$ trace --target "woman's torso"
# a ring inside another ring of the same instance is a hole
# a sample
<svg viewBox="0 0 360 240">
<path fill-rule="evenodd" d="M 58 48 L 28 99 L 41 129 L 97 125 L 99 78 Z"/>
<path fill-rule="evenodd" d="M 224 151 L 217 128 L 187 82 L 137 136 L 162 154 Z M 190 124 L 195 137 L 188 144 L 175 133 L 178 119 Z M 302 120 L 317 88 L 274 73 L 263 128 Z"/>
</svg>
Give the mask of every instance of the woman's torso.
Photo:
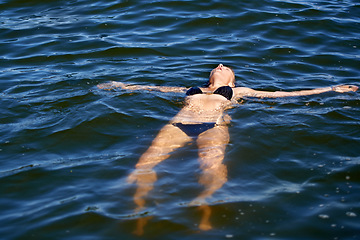
<svg viewBox="0 0 360 240">
<path fill-rule="evenodd" d="M 231 102 L 223 96 L 218 94 L 208 94 L 202 93 L 204 94 L 197 94 L 186 97 L 185 101 L 185 105 L 183 109 L 173 118 L 171 122 L 175 123 L 179 122 L 185 124 L 210 123 L 214 123 L 221 124 L 224 122 L 224 110 L 231 106 Z"/>
</svg>

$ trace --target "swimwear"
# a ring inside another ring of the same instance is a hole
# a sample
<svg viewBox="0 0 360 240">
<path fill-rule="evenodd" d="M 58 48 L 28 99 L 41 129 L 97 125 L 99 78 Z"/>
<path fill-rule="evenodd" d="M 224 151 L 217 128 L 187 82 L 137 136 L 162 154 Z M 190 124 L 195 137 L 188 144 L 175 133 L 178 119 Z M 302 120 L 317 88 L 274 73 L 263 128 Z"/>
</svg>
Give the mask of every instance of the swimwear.
<svg viewBox="0 0 360 240">
<path fill-rule="evenodd" d="M 190 124 L 176 123 L 172 123 L 172 125 L 177 127 L 183 131 L 186 134 L 191 137 L 197 137 L 202 133 L 218 125 L 215 123 L 210 123 Z M 214 94 L 218 94 L 224 96 L 226 99 L 231 100 L 233 93 L 232 88 L 228 86 L 222 86 L 217 89 L 212 93 Z M 198 94 L 203 94 L 202 90 L 198 87 L 191 87 L 186 93 L 187 96 Z"/>
<path fill-rule="evenodd" d="M 198 87 L 191 87 L 188 91 L 187 89 L 186 95 L 191 96 L 189 95 L 201 94 L 203 93 L 201 89 Z"/>
<path fill-rule="evenodd" d="M 186 134 L 191 137 L 197 137 L 202 133 L 216 126 L 216 123 L 208 123 L 192 124 L 174 123 L 172 123 L 172 125 L 177 127 L 183 131 Z"/>
<path fill-rule="evenodd" d="M 231 100 L 233 93 L 232 88 L 228 86 L 223 86 L 221 87 L 220 87 L 213 92 L 213 94 L 218 94 L 223 96 L 229 100 Z M 186 93 L 186 95 L 190 95 L 201 94 L 203 93 L 201 89 L 197 87 L 191 87 Z"/>
</svg>

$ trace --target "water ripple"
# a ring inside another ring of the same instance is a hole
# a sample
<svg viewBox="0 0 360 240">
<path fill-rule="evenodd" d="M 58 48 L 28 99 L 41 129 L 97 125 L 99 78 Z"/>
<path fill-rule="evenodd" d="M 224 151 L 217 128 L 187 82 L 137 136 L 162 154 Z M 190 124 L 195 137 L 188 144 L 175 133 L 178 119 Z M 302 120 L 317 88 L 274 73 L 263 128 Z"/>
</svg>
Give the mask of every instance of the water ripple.
<svg viewBox="0 0 360 240">
<path fill-rule="evenodd" d="M 229 112 L 234 120 L 229 127 L 231 139 L 224 161 L 228 168 L 228 182 L 210 199 L 212 231 L 199 233 L 197 226 L 201 212 L 188 205 L 202 188 L 197 182 L 199 175 L 196 144 L 188 145 L 158 167 L 158 185 L 149 196 L 147 209 L 135 214 L 132 196 L 136 190 L 124 180 L 158 131 L 183 105 L 183 94 L 115 90 L 108 92 L 97 89 L 96 84 L 112 81 L 123 81 L 131 84 L 185 86 L 202 86 L 207 79 L 209 70 L 220 62 L 232 66 L 237 76 L 237 85 L 272 91 L 309 89 L 339 84 L 358 84 L 360 55 L 359 36 L 360 4 L 355 0 L 335 1 L 264 0 L 260 1 L 114 1 L 39 1 L 10 0 L 0 2 L 0 107 L 2 114 L 0 118 L 0 195 L 0 235 L 8 239 L 35 237 L 52 238 L 118 238 L 135 239 L 131 232 L 135 229 L 138 219 L 150 219 L 144 237 L 160 239 L 236 238 L 241 239 L 277 238 L 282 239 L 357 238 L 359 209 L 357 189 L 359 185 L 359 93 L 340 94 L 332 93 L 288 99 L 245 99 Z"/>
</svg>

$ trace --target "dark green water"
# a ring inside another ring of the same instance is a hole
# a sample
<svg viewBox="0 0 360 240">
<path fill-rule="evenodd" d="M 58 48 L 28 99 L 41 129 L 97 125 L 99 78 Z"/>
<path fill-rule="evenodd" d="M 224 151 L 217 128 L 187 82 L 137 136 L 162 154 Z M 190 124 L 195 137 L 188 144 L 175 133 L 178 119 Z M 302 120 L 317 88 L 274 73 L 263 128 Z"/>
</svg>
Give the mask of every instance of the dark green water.
<svg viewBox="0 0 360 240">
<path fill-rule="evenodd" d="M 146 210 L 134 215 L 133 195 L 136 187 L 126 183 L 125 179 L 159 130 L 183 105 L 184 95 L 175 93 L 112 91 L 99 91 L 95 85 L 109 81 L 120 81 L 135 84 L 191 87 L 203 84 L 207 79 L 210 70 L 219 63 L 234 67 L 238 85 L 270 91 L 307 89 L 340 84 L 359 84 L 360 68 L 360 4 L 357 0 L 290 1 L 273 0 L 243 1 L 37 1 L 10 0 L 0 2 L 0 208 L 0 239 L 139 239 L 132 233 L 141 217 L 150 219 L 145 227 L 144 239 L 360 239 L 360 92 L 343 94 L 327 93 L 315 96 L 270 100 L 245 99 L 229 112 L 233 119 L 229 127 L 231 140 L 224 161 L 228 168 L 228 182 L 210 199 L 212 231 L 198 231 L 201 212 L 187 204 L 202 190 L 197 182 L 199 174 L 196 145 L 192 144 L 178 151 L 156 168 L 159 180 L 148 198 Z"/>
</svg>

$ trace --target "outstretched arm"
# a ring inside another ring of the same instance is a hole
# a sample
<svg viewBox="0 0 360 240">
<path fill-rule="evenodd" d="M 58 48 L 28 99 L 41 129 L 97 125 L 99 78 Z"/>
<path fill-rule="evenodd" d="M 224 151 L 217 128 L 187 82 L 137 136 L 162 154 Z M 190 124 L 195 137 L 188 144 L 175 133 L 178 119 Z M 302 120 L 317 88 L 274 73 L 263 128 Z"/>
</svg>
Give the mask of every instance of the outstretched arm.
<svg viewBox="0 0 360 240">
<path fill-rule="evenodd" d="M 150 91 L 169 92 L 186 92 L 186 88 L 185 87 L 181 87 L 161 86 L 157 86 L 137 85 L 131 85 L 120 82 L 111 81 L 111 82 L 100 84 L 96 86 L 100 89 L 109 90 L 118 89 L 116 88 L 131 90 L 145 90 Z"/>
<path fill-rule="evenodd" d="M 353 85 L 340 85 L 336 86 L 330 87 L 311 89 L 312 90 L 304 90 L 288 92 L 282 91 L 271 92 L 265 91 L 259 91 L 249 88 L 243 87 L 239 87 L 233 89 L 235 98 L 247 97 L 268 98 L 290 97 L 312 95 L 319 94 L 332 91 L 340 93 L 350 92 L 354 92 L 358 90 L 358 87 Z"/>
</svg>

